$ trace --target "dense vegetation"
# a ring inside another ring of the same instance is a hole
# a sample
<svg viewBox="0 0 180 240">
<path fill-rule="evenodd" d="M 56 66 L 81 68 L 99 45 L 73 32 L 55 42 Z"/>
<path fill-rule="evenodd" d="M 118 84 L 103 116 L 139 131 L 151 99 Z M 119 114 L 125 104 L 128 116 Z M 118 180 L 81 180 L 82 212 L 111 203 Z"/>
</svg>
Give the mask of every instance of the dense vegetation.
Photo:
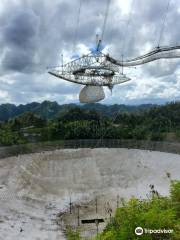
<svg viewBox="0 0 180 240">
<path fill-rule="evenodd" d="M 140 200 L 133 198 L 131 199 L 121 207 L 116 210 L 115 216 L 109 224 L 101 235 L 101 240 L 116 240 L 120 239 L 124 240 L 126 239 L 131 240 L 140 238 L 144 240 L 157 239 L 167 239 L 178 240 L 180 236 L 180 213 L 179 209 L 180 203 L 180 181 L 174 181 L 171 185 L 171 193 L 170 197 L 161 197 L 156 194 L 153 194 L 151 199 L 144 200 Z M 144 229 L 173 229 L 173 234 L 168 233 L 150 234 L 144 234 L 139 237 L 135 234 L 135 228 L 140 226 Z"/>
<path fill-rule="evenodd" d="M 28 111 L 15 117 L 0 123 L 0 145 L 10 145 L 30 142 L 75 139 L 124 139 L 149 140 L 158 141 L 164 140 L 171 141 L 180 141 L 180 103 L 171 103 L 161 106 L 153 106 L 147 105 L 147 109 L 144 105 L 136 108 L 132 111 L 131 107 L 126 107 L 126 111 L 117 110 L 121 105 L 106 106 L 99 104 L 94 105 L 90 104 L 85 109 L 85 105 L 81 106 L 81 107 L 74 105 L 63 106 L 60 113 L 57 104 L 47 102 L 41 103 L 46 105 L 46 108 L 41 109 L 41 113 L 35 113 Z M 56 117 L 52 118 L 52 109 L 47 107 L 49 104 L 53 106 L 54 112 L 56 112 Z M 33 107 L 38 106 L 40 104 L 32 103 Z M 30 109 L 29 104 L 26 108 Z M 56 104 L 57 110 L 55 107 Z"/>
<path fill-rule="evenodd" d="M 159 196 L 158 192 L 153 189 L 151 191 L 151 198 L 144 200 L 139 200 L 135 198 L 131 199 L 127 202 L 122 201 L 122 206 L 117 209 L 114 217 L 110 221 L 103 232 L 93 239 L 104 240 L 134 240 L 138 239 L 147 240 L 163 240 L 167 239 L 176 240 L 180 239 L 180 181 L 171 181 L 170 197 L 165 197 Z M 136 236 L 135 231 L 136 227 L 141 227 L 144 229 L 149 229 L 154 230 L 161 229 L 161 230 L 165 229 L 167 230 L 171 229 L 174 231 L 171 233 L 161 233 L 143 234 L 140 236 Z M 78 231 L 73 231 L 68 228 L 67 235 L 68 240 L 78 240 L 82 239 Z"/>
</svg>

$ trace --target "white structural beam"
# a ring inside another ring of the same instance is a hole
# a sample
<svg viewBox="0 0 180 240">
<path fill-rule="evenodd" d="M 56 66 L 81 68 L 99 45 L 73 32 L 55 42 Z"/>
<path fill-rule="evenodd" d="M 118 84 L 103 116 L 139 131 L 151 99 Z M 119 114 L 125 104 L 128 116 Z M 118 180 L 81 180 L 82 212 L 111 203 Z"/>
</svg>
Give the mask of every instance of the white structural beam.
<svg viewBox="0 0 180 240">
<path fill-rule="evenodd" d="M 145 64 L 149 62 L 151 62 L 160 59 L 165 59 L 180 58 L 180 46 L 174 46 L 176 47 L 172 47 L 160 48 L 160 47 L 146 54 L 136 58 L 130 59 L 123 61 L 121 60 L 117 60 L 109 56 L 107 56 L 107 60 L 111 62 L 113 64 L 120 66 L 128 67 Z"/>
</svg>

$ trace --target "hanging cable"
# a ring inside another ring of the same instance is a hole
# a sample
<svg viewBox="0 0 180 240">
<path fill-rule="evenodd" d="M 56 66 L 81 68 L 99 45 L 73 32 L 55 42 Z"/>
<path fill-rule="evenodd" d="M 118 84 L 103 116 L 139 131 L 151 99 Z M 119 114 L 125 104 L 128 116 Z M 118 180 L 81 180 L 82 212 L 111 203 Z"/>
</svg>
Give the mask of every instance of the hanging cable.
<svg viewBox="0 0 180 240">
<path fill-rule="evenodd" d="M 128 30 L 129 25 L 131 21 L 132 11 L 135 0 L 132 0 L 131 3 L 129 15 L 126 28 L 126 34 L 124 30 L 124 32 L 122 42 L 122 51 L 121 49 L 122 55 L 121 55 L 123 58 L 125 49 L 125 43 L 126 45 L 127 41 L 124 41 L 128 39 L 124 37 L 127 36 Z"/>
<path fill-rule="evenodd" d="M 73 48 L 73 52 L 75 52 L 75 50 L 77 39 L 79 26 L 80 18 L 81 9 L 82 5 L 82 0 L 79 0 L 79 6 L 78 10 L 77 21 L 74 33 Z"/>
<path fill-rule="evenodd" d="M 166 7 L 164 16 L 162 22 L 162 26 L 160 32 L 158 43 L 158 45 L 157 43 L 158 49 L 162 38 L 162 36 L 164 31 L 165 23 L 167 16 L 170 4 L 171 0 L 168 0 L 167 5 Z"/>
<path fill-rule="evenodd" d="M 107 0 L 107 4 L 106 7 L 104 20 L 102 30 L 101 43 L 103 41 L 105 30 L 107 22 L 108 15 L 109 11 L 110 3 L 111 0 Z"/>
</svg>

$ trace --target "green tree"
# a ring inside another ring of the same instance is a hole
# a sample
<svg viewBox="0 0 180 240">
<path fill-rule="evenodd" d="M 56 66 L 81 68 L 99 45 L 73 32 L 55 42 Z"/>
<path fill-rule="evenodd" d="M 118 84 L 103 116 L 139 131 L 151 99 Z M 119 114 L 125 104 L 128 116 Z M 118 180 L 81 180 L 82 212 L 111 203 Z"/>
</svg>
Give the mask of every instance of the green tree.
<svg viewBox="0 0 180 240">
<path fill-rule="evenodd" d="M 172 181 L 171 183 L 171 187 L 170 189 L 172 202 L 178 219 L 179 217 L 180 219 L 180 181 Z"/>
<path fill-rule="evenodd" d="M 121 207 L 116 210 L 116 214 L 112 221 L 108 224 L 103 232 L 100 236 L 100 240 L 134 240 L 138 239 L 149 240 L 154 240 L 158 239 L 163 240 L 165 239 L 178 240 L 180 235 L 180 218 L 179 214 L 180 206 L 180 181 L 173 181 L 171 184 L 171 193 L 170 197 L 159 197 L 154 195 L 151 199 L 144 200 L 140 200 L 133 198 L 131 199 Z M 135 233 L 135 227 L 140 227 L 148 229 L 172 229 L 174 230 L 172 234 L 167 233 L 151 234 L 144 234 L 138 237 Z"/>
</svg>

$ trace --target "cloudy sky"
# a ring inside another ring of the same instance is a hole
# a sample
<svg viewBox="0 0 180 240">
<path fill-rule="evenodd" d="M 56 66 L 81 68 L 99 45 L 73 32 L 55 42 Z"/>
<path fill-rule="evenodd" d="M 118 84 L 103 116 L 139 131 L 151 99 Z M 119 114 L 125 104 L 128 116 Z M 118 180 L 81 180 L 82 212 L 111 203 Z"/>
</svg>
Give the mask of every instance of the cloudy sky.
<svg viewBox="0 0 180 240">
<path fill-rule="evenodd" d="M 74 53 L 82 54 L 87 52 L 90 47 L 95 43 L 95 37 L 96 33 L 101 33 L 107 0 L 82 0 L 82 4 L 76 41 L 75 40 L 75 29 L 77 29 L 77 19 L 79 4 L 79 0 L 0 0 L 0 103 L 13 103 L 17 104 L 26 103 L 34 101 L 42 102 L 44 100 L 56 101 L 61 104 L 73 102 L 78 103 L 78 96 L 81 86 L 67 82 L 49 75 L 46 68 L 48 66 L 55 66 L 60 64 L 60 57 L 63 52 L 65 61 L 68 61 Z M 103 41 L 107 51 L 115 58 L 120 59 L 123 50 L 124 58 L 134 57 L 144 53 L 157 46 L 160 34 L 163 19 L 168 0 L 111 0 L 105 33 Z M 152 103 L 164 103 L 168 101 L 180 100 L 180 59 L 174 60 L 160 60 L 136 68 L 126 69 L 123 70 L 133 81 L 114 87 L 112 96 L 107 88 L 105 90 L 107 98 L 101 103 L 111 104 L 116 103 L 120 104 L 124 103 L 129 104 Z M 164 46 L 180 44 L 180 0 L 171 0 L 160 45 Z"/>
</svg>

